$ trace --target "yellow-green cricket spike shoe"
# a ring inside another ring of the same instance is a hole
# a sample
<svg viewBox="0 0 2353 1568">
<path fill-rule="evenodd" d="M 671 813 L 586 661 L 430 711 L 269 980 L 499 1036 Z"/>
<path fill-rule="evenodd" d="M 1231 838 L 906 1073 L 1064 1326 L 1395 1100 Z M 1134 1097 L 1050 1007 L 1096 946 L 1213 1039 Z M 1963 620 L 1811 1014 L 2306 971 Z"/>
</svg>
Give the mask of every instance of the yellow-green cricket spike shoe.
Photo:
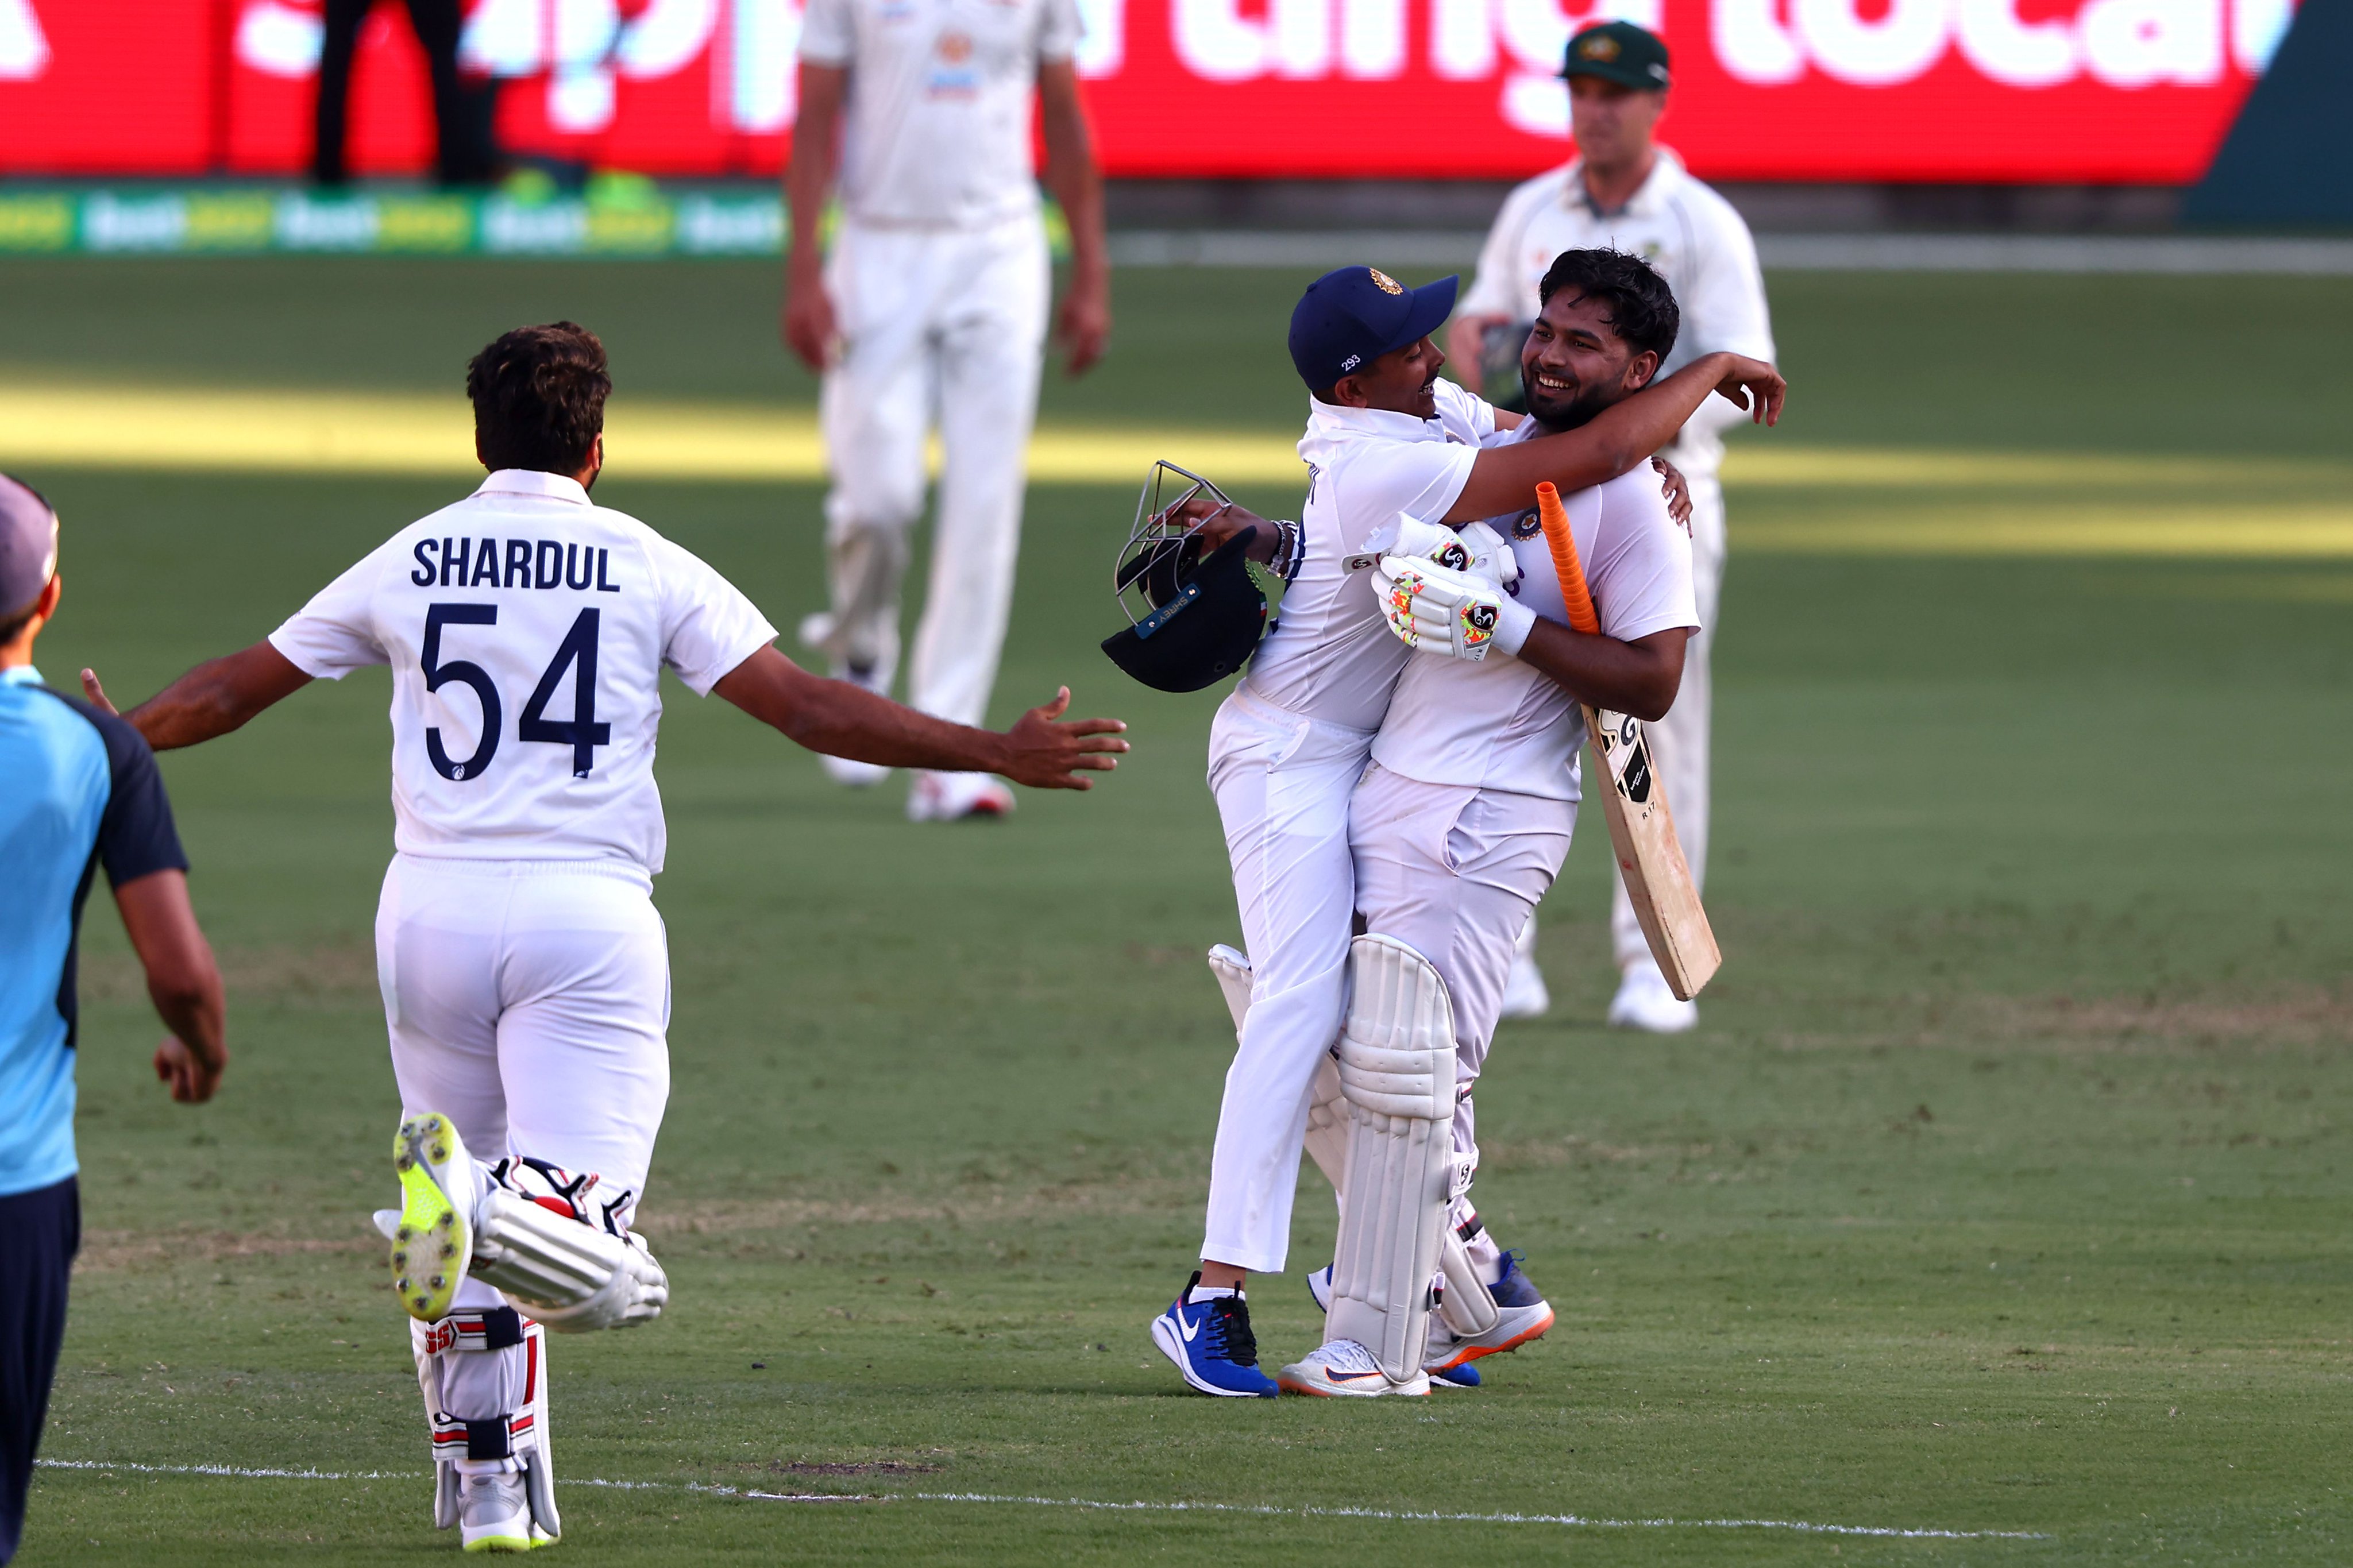
<svg viewBox="0 0 2353 1568">
<path fill-rule="evenodd" d="M 392 1227 L 389 1263 L 396 1293 L 407 1314 L 429 1324 L 446 1316 L 470 1264 L 481 1181 L 479 1170 L 454 1125 L 442 1114 L 427 1112 L 404 1119 L 396 1136 L 393 1164 L 403 1191 L 403 1205 Z"/>
</svg>

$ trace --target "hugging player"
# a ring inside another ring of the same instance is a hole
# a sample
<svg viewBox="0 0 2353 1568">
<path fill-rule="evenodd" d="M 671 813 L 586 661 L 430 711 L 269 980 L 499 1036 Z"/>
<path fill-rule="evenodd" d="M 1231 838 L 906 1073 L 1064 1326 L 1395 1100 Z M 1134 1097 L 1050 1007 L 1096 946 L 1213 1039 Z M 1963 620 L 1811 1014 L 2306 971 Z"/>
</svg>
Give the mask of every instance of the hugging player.
<svg viewBox="0 0 2353 1568">
<path fill-rule="evenodd" d="M 1357 893 L 1348 806 L 1412 650 L 1389 632 L 1371 567 L 1383 554 L 1495 558 L 1503 542 L 1490 531 L 1457 532 L 1478 519 L 1517 515 L 1543 481 L 1574 492 L 1639 470 L 1714 391 L 1777 416 L 1783 383 L 1769 364 L 1714 353 L 1652 384 L 1637 384 L 1568 428 L 1519 430 L 1520 420 L 1437 377 L 1445 359 L 1429 337 L 1452 310 L 1454 279 L 1409 290 L 1369 267 L 1327 273 L 1309 288 L 1293 312 L 1288 346 L 1310 396 L 1308 428 L 1299 446 L 1311 479 L 1301 523 L 1280 526 L 1198 497 L 1185 503 L 1207 550 L 1201 581 L 1229 544 L 1281 569 L 1287 579 L 1281 618 L 1219 710 L 1211 736 L 1209 777 L 1225 830 L 1248 952 L 1214 959 L 1238 1004 L 1238 1053 L 1225 1080 L 1199 1271 L 1153 1328 L 1155 1342 L 1196 1390 L 1221 1395 L 1273 1395 L 1278 1385 L 1259 1368 L 1244 1292 L 1247 1274 L 1282 1269 L 1299 1157 L 1310 1146 L 1336 1183 L 1342 1174 L 1327 1114 L 1308 1144 L 1313 1089 L 1342 1032 Z M 1418 1352 L 1399 1387 L 1422 1392 Z"/>
</svg>

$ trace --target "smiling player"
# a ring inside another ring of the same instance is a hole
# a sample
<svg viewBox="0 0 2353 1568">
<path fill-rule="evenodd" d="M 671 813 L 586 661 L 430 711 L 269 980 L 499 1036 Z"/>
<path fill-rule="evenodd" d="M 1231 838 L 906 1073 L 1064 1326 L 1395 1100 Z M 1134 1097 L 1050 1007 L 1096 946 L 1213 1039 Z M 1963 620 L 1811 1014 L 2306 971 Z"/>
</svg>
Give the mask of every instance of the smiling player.
<svg viewBox="0 0 2353 1568">
<path fill-rule="evenodd" d="M 1356 894 L 1346 807 L 1409 651 L 1387 631 L 1368 573 L 1379 552 L 1428 553 L 1451 537 L 1449 527 L 1520 509 L 1541 480 L 1577 490 L 1639 468 L 1714 390 L 1777 412 L 1782 383 L 1771 367 L 1729 355 L 1710 355 L 1572 431 L 1482 448 L 1498 425 L 1491 406 L 1437 377 L 1445 359 L 1429 337 L 1453 307 L 1454 279 L 1409 290 L 1374 268 L 1352 266 L 1315 280 L 1294 309 L 1288 346 L 1312 398 L 1301 448 L 1311 479 L 1301 525 L 1280 531 L 1236 509 L 1203 526 L 1204 545 L 1216 546 L 1258 522 L 1257 558 L 1269 562 L 1287 541 L 1282 614 L 1215 721 L 1208 773 L 1225 830 L 1250 961 L 1248 1005 L 1221 1104 L 1200 1269 L 1153 1328 L 1155 1342 L 1194 1389 L 1220 1395 L 1272 1395 L 1276 1384 L 1259 1369 L 1243 1290 L 1248 1272 L 1282 1269 L 1313 1081 L 1341 1028 Z"/>
<path fill-rule="evenodd" d="M 1412 648 L 1349 806 L 1356 906 L 1367 933 L 1353 942 L 1354 989 L 1338 1055 L 1344 1098 L 1361 1108 L 1364 1086 L 1417 1074 L 1431 1087 L 1421 1106 L 1346 1117 L 1348 1181 L 1335 1266 L 1317 1295 L 1329 1305 L 1325 1343 L 1280 1374 L 1287 1390 L 1350 1396 L 1419 1392 L 1427 1376 L 1528 1342 L 1551 1327 L 1553 1309 L 1486 1232 L 1469 1196 L 1478 1158 L 1472 1094 L 1500 1015 L 1518 936 L 1566 858 L 1579 801 L 1580 700 L 1651 721 L 1672 706 L 1696 618 L 1689 540 L 1648 475 L 1637 470 L 1564 498 L 1603 631 L 1575 633 L 1533 505 L 1486 521 L 1507 543 L 1491 567 L 1473 572 L 1392 553 L 1377 568 L 1376 585 L 1390 629 Z M 1610 250 L 1574 250 L 1558 256 L 1541 284 L 1542 310 L 1522 350 L 1522 381 L 1530 419 L 1492 439 L 1495 450 L 1583 427 L 1648 384 L 1676 339 L 1677 305 L 1665 282 L 1639 258 Z M 1434 1315 L 1429 1287 L 1449 1234 L 1462 1243 Z M 1483 622 L 1492 637 L 1463 635 Z"/>
</svg>

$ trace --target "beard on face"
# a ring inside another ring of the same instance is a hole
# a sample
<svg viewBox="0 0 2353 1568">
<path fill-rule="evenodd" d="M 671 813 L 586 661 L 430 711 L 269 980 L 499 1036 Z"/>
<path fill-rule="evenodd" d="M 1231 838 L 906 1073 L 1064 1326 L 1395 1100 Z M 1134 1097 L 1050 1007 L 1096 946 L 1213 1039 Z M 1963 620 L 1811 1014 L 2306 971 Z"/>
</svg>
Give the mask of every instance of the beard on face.
<svg viewBox="0 0 2353 1568">
<path fill-rule="evenodd" d="M 1532 418 L 1548 433 L 1559 433 L 1580 427 L 1626 395 L 1622 389 L 1582 385 L 1574 396 L 1564 401 L 1540 391 L 1528 364 L 1524 361 L 1521 373 L 1523 400 Z"/>
</svg>

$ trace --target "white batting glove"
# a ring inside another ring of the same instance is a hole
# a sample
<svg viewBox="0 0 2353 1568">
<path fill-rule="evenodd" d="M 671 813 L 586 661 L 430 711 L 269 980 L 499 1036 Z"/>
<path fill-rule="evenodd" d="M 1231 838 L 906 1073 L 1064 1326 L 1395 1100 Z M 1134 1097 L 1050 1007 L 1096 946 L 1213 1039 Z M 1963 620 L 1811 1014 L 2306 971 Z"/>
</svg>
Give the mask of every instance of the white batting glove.
<svg viewBox="0 0 2353 1568">
<path fill-rule="evenodd" d="M 1493 582 L 1474 573 L 1440 564 L 1425 557 L 1384 556 L 1374 574 L 1374 586 L 1389 629 L 1410 647 L 1477 662 L 1499 644 L 1511 653 L 1524 644 L 1535 616 Z"/>
</svg>

